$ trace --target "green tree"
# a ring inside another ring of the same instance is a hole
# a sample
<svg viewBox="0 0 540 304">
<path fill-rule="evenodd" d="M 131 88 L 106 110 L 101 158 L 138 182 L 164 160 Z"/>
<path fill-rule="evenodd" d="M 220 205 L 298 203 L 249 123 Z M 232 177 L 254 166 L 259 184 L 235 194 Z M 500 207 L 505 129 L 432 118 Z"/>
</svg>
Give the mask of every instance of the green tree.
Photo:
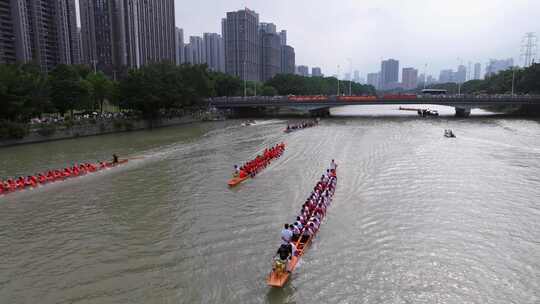
<svg viewBox="0 0 540 304">
<path fill-rule="evenodd" d="M 237 77 L 222 73 L 218 72 L 213 72 L 210 76 L 214 84 L 214 96 L 233 96 L 238 95 L 242 87 L 242 81 Z"/>
<path fill-rule="evenodd" d="M 51 72 L 49 76 L 51 91 L 50 96 L 54 105 L 59 113 L 62 115 L 69 111 L 73 117 L 73 111 L 81 106 L 86 98 L 88 97 L 88 88 L 82 80 L 77 71 L 73 66 L 65 65 L 62 64 L 55 67 Z"/>
<path fill-rule="evenodd" d="M 48 98 L 48 85 L 47 78 L 40 72 L 39 67 L 29 64 L 22 65 L 0 65 L 0 99 L 2 102 L 0 109 L 0 119 L 16 121 L 25 121 L 34 116 L 40 116 L 43 112 L 51 110 L 51 105 Z"/>
<path fill-rule="evenodd" d="M 143 116 L 151 120 L 159 118 L 161 110 L 165 110 L 175 108 L 180 108 L 200 98 L 200 93 L 211 94 L 211 88 L 209 78 L 204 79 L 203 72 L 197 67 L 186 66 L 178 67 L 172 64 L 166 63 L 149 65 L 137 70 L 131 70 L 128 74 L 126 78 L 119 83 L 120 100 L 119 105 L 124 108 L 134 109 L 141 112 Z"/>
<path fill-rule="evenodd" d="M 287 74 L 278 74 L 268 81 L 267 80 L 266 85 L 274 87 L 277 91 L 279 95 L 337 95 L 337 79 L 333 77 L 305 77 L 297 75 Z M 363 85 L 352 82 L 350 87 L 353 95 L 375 94 L 375 89 L 371 86 Z M 348 94 L 349 90 L 349 81 L 340 82 L 340 94 Z"/>
<path fill-rule="evenodd" d="M 101 113 L 103 113 L 103 109 L 104 103 L 106 99 L 111 99 L 113 87 L 112 82 L 101 72 L 96 73 L 91 73 L 87 75 L 86 80 L 89 84 L 89 94 L 94 104 L 98 105 Z"/>
<path fill-rule="evenodd" d="M 262 87 L 261 91 L 261 95 L 264 96 L 273 96 L 277 95 L 278 92 L 277 91 L 274 87 L 266 85 Z"/>
</svg>

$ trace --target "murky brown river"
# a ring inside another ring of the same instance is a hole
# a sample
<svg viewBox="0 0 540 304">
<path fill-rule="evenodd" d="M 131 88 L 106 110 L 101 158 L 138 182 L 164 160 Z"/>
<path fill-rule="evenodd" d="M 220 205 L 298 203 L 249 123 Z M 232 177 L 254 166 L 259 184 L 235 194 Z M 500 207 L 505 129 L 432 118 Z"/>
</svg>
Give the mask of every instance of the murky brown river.
<svg viewBox="0 0 540 304">
<path fill-rule="evenodd" d="M 319 127 L 284 135 L 285 120 L 259 120 L 256 126 L 240 127 L 240 121 L 205 123 L 140 132 L 93 137 L 0 149 L 0 177 L 24 175 L 77 162 L 110 158 L 111 153 L 138 158 L 119 168 L 0 198 L 0 303 L 540 303 L 540 121 L 486 115 L 460 119 L 449 117 L 423 119 L 389 110 L 369 113 L 360 117 L 324 119 Z M 274 291 L 265 282 L 282 224 L 292 219 L 315 182 L 333 157 L 340 163 L 339 182 L 334 201 L 315 241 L 285 288 Z M 285 154 L 257 177 L 232 190 L 225 184 L 235 163 L 252 158 L 257 152 L 282 140 L 288 144 Z M 451 128 L 458 137 L 454 139 L 443 138 L 443 130 Z M 339 113 L 351 113 L 357 110 L 339 109 Z"/>
</svg>

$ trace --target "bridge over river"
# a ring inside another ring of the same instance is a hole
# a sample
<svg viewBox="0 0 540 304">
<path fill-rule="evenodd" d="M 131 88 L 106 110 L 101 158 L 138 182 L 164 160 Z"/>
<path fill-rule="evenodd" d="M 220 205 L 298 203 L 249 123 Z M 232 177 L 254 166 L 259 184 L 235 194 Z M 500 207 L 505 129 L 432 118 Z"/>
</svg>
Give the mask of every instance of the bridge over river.
<svg viewBox="0 0 540 304">
<path fill-rule="evenodd" d="M 264 111 L 266 109 L 278 109 L 282 108 L 300 110 L 308 112 L 315 116 L 330 116 L 330 108 L 355 105 L 408 105 L 412 104 L 417 105 L 440 105 L 454 107 L 458 117 L 466 117 L 470 115 L 470 109 L 493 106 L 507 106 L 540 105 L 540 96 L 482 95 L 444 95 L 440 96 L 404 95 L 393 95 L 392 97 L 388 97 L 332 96 L 305 96 L 301 97 L 283 96 L 266 97 L 262 96 L 238 97 L 221 97 L 208 99 L 211 106 L 224 110 L 231 110 L 237 113 L 251 113 Z"/>
</svg>

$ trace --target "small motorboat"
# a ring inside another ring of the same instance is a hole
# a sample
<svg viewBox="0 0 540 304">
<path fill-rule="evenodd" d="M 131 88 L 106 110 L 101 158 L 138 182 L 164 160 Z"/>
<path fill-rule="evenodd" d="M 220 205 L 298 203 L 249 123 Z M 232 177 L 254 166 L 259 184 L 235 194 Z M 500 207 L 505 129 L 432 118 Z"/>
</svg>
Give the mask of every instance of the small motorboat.
<svg viewBox="0 0 540 304">
<path fill-rule="evenodd" d="M 241 126 L 245 127 L 248 126 L 256 125 L 256 122 L 253 120 L 248 120 L 241 124 Z"/>
<path fill-rule="evenodd" d="M 454 138 L 456 137 L 452 130 L 448 129 L 446 129 L 444 135 L 445 137 L 450 138 Z"/>
<path fill-rule="evenodd" d="M 417 112 L 419 116 L 424 117 L 435 116 L 439 116 L 439 114 L 437 110 L 423 109 L 418 109 Z"/>
</svg>

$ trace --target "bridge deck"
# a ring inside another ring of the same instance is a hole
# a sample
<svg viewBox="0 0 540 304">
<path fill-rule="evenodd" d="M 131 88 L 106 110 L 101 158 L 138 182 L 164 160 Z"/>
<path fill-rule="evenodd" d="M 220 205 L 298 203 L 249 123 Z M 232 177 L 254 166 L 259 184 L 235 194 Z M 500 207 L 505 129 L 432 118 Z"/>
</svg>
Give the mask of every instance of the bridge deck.
<svg viewBox="0 0 540 304">
<path fill-rule="evenodd" d="M 495 106 L 500 105 L 504 106 L 533 105 L 540 105 L 540 96 L 532 97 L 435 97 L 411 99 L 409 98 L 379 98 L 371 100 L 359 101 L 342 101 L 330 99 L 309 101 L 293 101 L 289 100 L 285 97 L 254 97 L 240 98 L 236 97 L 232 98 L 217 98 L 209 100 L 212 105 L 219 108 L 263 107 L 296 107 L 314 108 L 335 107 L 357 105 L 389 105 L 412 104 L 441 105 L 455 107 L 472 107 Z"/>
</svg>

